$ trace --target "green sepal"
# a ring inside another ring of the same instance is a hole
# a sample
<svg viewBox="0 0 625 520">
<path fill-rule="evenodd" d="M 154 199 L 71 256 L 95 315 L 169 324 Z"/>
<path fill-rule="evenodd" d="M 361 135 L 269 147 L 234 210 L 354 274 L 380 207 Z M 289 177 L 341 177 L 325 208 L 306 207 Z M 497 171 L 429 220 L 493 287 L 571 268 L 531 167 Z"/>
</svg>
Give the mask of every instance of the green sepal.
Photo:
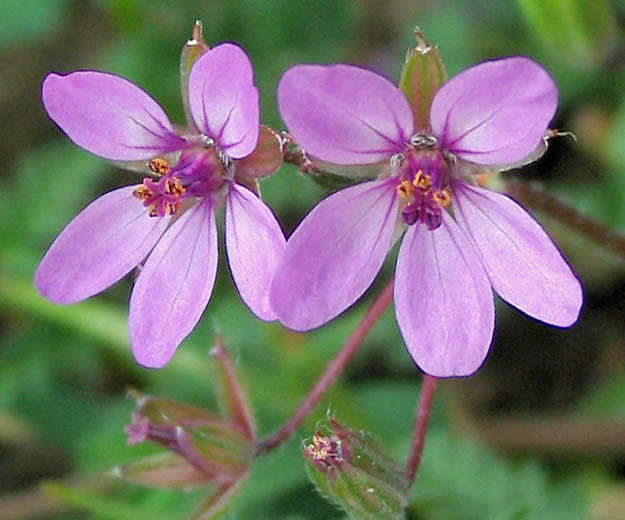
<svg viewBox="0 0 625 520">
<path fill-rule="evenodd" d="M 247 439 L 253 442 L 256 438 L 256 426 L 247 395 L 243 388 L 236 368 L 223 343 L 222 338 L 218 335 L 216 339 L 216 347 L 210 352 L 213 359 L 214 385 L 220 404 L 222 416 L 234 423 L 240 428 Z"/>
<path fill-rule="evenodd" d="M 149 456 L 125 465 L 116 467 L 112 472 L 113 475 L 133 483 L 149 487 L 166 488 L 181 488 L 186 489 L 207 484 L 207 475 L 183 458 L 174 453 L 166 452 Z"/>
<path fill-rule="evenodd" d="M 190 424 L 198 425 L 203 424 L 209 425 L 223 423 L 223 420 L 215 414 L 198 407 L 163 397 L 147 396 L 141 396 L 137 398 L 137 412 L 143 417 L 148 419 L 151 424 L 167 426 L 186 426 Z"/>
<path fill-rule="evenodd" d="M 236 178 L 238 182 L 240 178 L 254 180 L 267 177 L 274 173 L 282 164 L 284 155 L 285 142 L 277 131 L 267 126 L 261 125 L 259 132 L 258 144 L 252 154 L 240 160 L 236 161 Z"/>
<path fill-rule="evenodd" d="M 217 477 L 226 476 L 230 479 L 247 471 L 253 459 L 253 442 L 237 426 L 229 422 L 207 426 L 202 426 L 185 430 L 194 455 L 201 459 L 206 466 L 214 471 Z"/>
<path fill-rule="evenodd" d="M 187 123 L 191 128 L 195 128 L 188 101 L 188 80 L 191 69 L 196 60 L 205 52 L 210 48 L 203 39 L 202 34 L 202 24 L 200 20 L 196 20 L 192 32 L 192 36 L 183 47 L 180 60 L 180 70 L 181 92 L 183 106 Z"/>
<path fill-rule="evenodd" d="M 429 114 L 431 101 L 441 85 L 447 81 L 447 74 L 444 64 L 436 47 L 431 46 L 422 33 L 417 27 L 415 31 L 417 43 L 416 47 L 408 52 L 400 78 L 399 86 L 405 95 L 412 108 L 415 126 L 415 132 L 429 130 Z"/>
</svg>

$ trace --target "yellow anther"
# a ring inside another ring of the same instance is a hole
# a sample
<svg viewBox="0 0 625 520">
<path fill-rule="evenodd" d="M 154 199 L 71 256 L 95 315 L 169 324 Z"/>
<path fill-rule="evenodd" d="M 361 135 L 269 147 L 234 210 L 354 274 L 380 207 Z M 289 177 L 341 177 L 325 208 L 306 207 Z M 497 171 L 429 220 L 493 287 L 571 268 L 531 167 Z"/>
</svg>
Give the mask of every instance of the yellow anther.
<svg viewBox="0 0 625 520">
<path fill-rule="evenodd" d="M 448 206 L 451 201 L 451 194 L 448 189 L 444 189 L 438 192 L 433 192 L 432 196 L 434 200 L 439 206 L 444 207 Z"/>
<path fill-rule="evenodd" d="M 166 158 L 162 157 L 157 157 L 149 161 L 149 169 L 154 173 L 158 175 L 164 175 L 168 173 L 170 169 L 170 165 Z"/>
<path fill-rule="evenodd" d="M 397 192 L 400 197 L 405 198 L 413 198 L 414 193 L 414 189 L 412 184 L 408 181 L 404 180 L 397 187 Z"/>
<path fill-rule="evenodd" d="M 181 196 L 187 189 L 183 186 L 182 186 L 178 178 L 174 177 L 168 180 L 166 184 L 166 192 L 174 195 Z"/>
<path fill-rule="evenodd" d="M 132 194 L 137 198 L 141 200 L 146 200 L 152 193 L 152 191 L 143 184 L 138 186 L 137 187 Z"/>
<path fill-rule="evenodd" d="M 430 175 L 424 174 L 422 170 L 419 170 L 416 174 L 413 180 L 413 186 L 423 191 L 427 191 L 430 187 L 432 183 L 431 184 L 431 179 Z"/>
</svg>

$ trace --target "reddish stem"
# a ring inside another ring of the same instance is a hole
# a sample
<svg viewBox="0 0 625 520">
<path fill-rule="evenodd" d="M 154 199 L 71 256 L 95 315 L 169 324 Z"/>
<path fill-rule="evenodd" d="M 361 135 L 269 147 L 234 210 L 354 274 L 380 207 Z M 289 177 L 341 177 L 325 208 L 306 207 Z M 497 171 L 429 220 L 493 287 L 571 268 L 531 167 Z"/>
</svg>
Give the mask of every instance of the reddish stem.
<svg viewBox="0 0 625 520">
<path fill-rule="evenodd" d="M 538 182 L 524 182 L 517 179 L 509 179 L 506 183 L 506 192 L 520 202 L 543 211 L 560 222 L 625 259 L 625 237 L 622 233 L 607 227 L 595 219 L 585 215 L 560 198 L 546 191 Z"/>
<path fill-rule="evenodd" d="M 392 279 L 373 303 L 361 321 L 344 344 L 336 356 L 327 367 L 325 371 L 291 417 L 275 432 L 261 440 L 257 447 L 257 454 L 269 452 L 278 446 L 293 433 L 342 371 L 349 360 L 364 340 L 368 333 L 391 302 L 393 294 L 393 281 Z"/>
<path fill-rule="evenodd" d="M 430 416 L 435 391 L 438 379 L 425 373 L 423 380 L 417 411 L 412 440 L 411 452 L 406 463 L 406 476 L 410 485 L 412 485 L 421 460 L 425 441 L 425 437 Z"/>
</svg>

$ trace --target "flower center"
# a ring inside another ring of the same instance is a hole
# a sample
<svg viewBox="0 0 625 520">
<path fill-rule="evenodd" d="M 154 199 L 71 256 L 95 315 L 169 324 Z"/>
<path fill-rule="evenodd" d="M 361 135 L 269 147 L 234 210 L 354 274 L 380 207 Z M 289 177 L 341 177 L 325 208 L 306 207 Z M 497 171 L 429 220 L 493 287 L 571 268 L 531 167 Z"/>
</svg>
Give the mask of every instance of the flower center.
<svg viewBox="0 0 625 520">
<path fill-rule="evenodd" d="M 403 203 L 401 217 L 405 224 L 412 225 L 418 222 L 425 224 L 430 231 L 438 228 L 442 222 L 442 210 L 451 203 L 451 192 L 448 187 L 444 187 L 440 166 L 440 155 L 435 156 L 433 160 L 430 156 L 420 157 L 409 154 L 401 176 L 402 180 L 397 187 L 397 192 Z"/>
<path fill-rule="evenodd" d="M 175 214 L 178 210 L 180 206 L 180 201 L 186 190 L 181 184 L 178 178 L 170 176 L 163 176 L 156 182 L 149 177 L 145 178 L 143 184 L 139 186 L 134 190 L 133 195 L 137 198 L 143 201 L 143 205 L 148 208 L 148 212 L 151 217 L 161 217 Z"/>
<path fill-rule="evenodd" d="M 216 147 L 211 145 L 206 147 L 194 148 L 183 151 L 177 163 L 173 167 L 165 157 L 156 157 L 148 163 L 149 168 L 158 179 L 146 177 L 141 185 L 134 190 L 133 195 L 144 203 L 151 217 L 161 217 L 175 215 L 180 208 L 182 200 L 191 197 L 204 197 L 220 189 L 224 184 L 227 172 L 227 168 Z"/>
<path fill-rule="evenodd" d="M 317 464 L 326 467 L 332 467 L 343 460 L 341 446 L 341 441 L 335 436 L 325 436 L 318 432 L 313 435 L 312 441 L 304 450 L 304 455 Z"/>
</svg>

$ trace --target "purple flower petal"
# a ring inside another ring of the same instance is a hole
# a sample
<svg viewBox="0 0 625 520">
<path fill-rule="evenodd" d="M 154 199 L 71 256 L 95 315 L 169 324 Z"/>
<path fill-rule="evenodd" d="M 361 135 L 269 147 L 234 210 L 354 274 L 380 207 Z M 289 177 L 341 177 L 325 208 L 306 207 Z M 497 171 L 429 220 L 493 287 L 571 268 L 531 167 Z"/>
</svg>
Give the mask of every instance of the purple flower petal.
<svg viewBox="0 0 625 520">
<path fill-rule="evenodd" d="M 170 360 L 178 346 L 197 324 L 208 302 L 214 286 L 218 259 L 216 227 L 211 201 L 207 199 L 185 213 L 170 227 L 151 253 L 134 286 L 130 300 L 129 321 L 130 342 L 135 359 L 139 364 L 151 368 L 160 368 Z"/>
<path fill-rule="evenodd" d="M 313 155 L 322 160 L 340 164 L 364 164 L 382 161 L 402 149 L 413 133 L 414 125 L 411 108 L 402 92 L 387 79 L 368 70 L 348 65 L 321 66 L 317 65 L 299 65 L 290 69 L 282 76 L 278 88 L 278 102 L 281 115 L 296 142 Z"/>
<path fill-rule="evenodd" d="M 396 317 L 406 345 L 415 362 L 424 372 L 437 377 L 467 376 L 476 371 L 482 363 L 490 347 L 494 325 L 494 301 L 488 278 L 470 241 L 449 215 L 444 211 L 442 225 L 434 231 L 428 231 L 424 225 L 412 226 L 405 235 L 398 254 L 394 295 Z"/>
<path fill-rule="evenodd" d="M 269 303 L 269 287 L 285 245 L 285 240 L 279 224 L 269 207 L 248 189 L 233 183 L 230 188 L 227 198 L 225 216 L 225 234 L 228 259 L 232 275 L 242 299 L 255 315 L 264 320 L 269 321 L 277 318 Z"/>
<path fill-rule="evenodd" d="M 485 165 L 513 163 L 531 154 L 539 144 L 557 108 L 557 87 L 545 69 L 528 58 L 514 57 L 481 63 L 462 72 L 441 87 L 433 99 L 430 111 L 432 133 L 439 138 L 442 146 L 465 160 Z"/>
<path fill-rule="evenodd" d="M 134 186 L 128 186 L 108 193 L 98 198 L 74 218 L 55 240 L 41 262 L 35 275 L 35 285 L 42 295 L 55 303 L 68 304 L 82 300 L 102 291 L 119 280 L 139 263 L 145 257 L 164 231 L 169 218 L 150 218 L 141 202 L 133 196 Z"/>
<path fill-rule="evenodd" d="M 313 329 L 334 318 L 357 300 L 368 288 L 381 268 L 390 246 L 397 219 L 398 204 L 394 182 L 385 181 L 367 182 L 341 190 L 321 201 L 300 224 L 288 241 L 271 287 L 271 302 L 274 310 L 283 324 L 292 329 L 302 331 Z"/>
<path fill-rule="evenodd" d="M 236 159 L 245 157 L 253 152 L 257 144 L 259 132 L 259 93 L 253 81 L 253 69 L 247 54 L 237 45 L 226 43 L 217 46 L 207 51 L 194 63 L 189 76 L 189 105 L 195 123 L 201 132 L 214 139 L 221 149 L 229 156 Z"/>
<path fill-rule="evenodd" d="M 175 134 L 167 115 L 156 101 L 143 90 L 131 82 L 118 76 L 94 71 L 78 71 L 65 75 L 47 74 L 42 86 L 42 97 L 44 106 L 49 116 L 74 143 L 92 153 L 112 161 L 130 161 L 150 159 L 157 155 L 182 148 L 186 142 Z"/>
<path fill-rule="evenodd" d="M 554 244 L 542 228 L 526 211 L 507 196 L 492 191 L 458 182 L 455 186 L 457 217 L 458 222 L 474 241 L 493 287 L 502 298 L 524 312 L 544 322 L 563 327 L 572 325 L 578 318 L 583 301 L 582 289 L 580 283 Z"/>
</svg>

